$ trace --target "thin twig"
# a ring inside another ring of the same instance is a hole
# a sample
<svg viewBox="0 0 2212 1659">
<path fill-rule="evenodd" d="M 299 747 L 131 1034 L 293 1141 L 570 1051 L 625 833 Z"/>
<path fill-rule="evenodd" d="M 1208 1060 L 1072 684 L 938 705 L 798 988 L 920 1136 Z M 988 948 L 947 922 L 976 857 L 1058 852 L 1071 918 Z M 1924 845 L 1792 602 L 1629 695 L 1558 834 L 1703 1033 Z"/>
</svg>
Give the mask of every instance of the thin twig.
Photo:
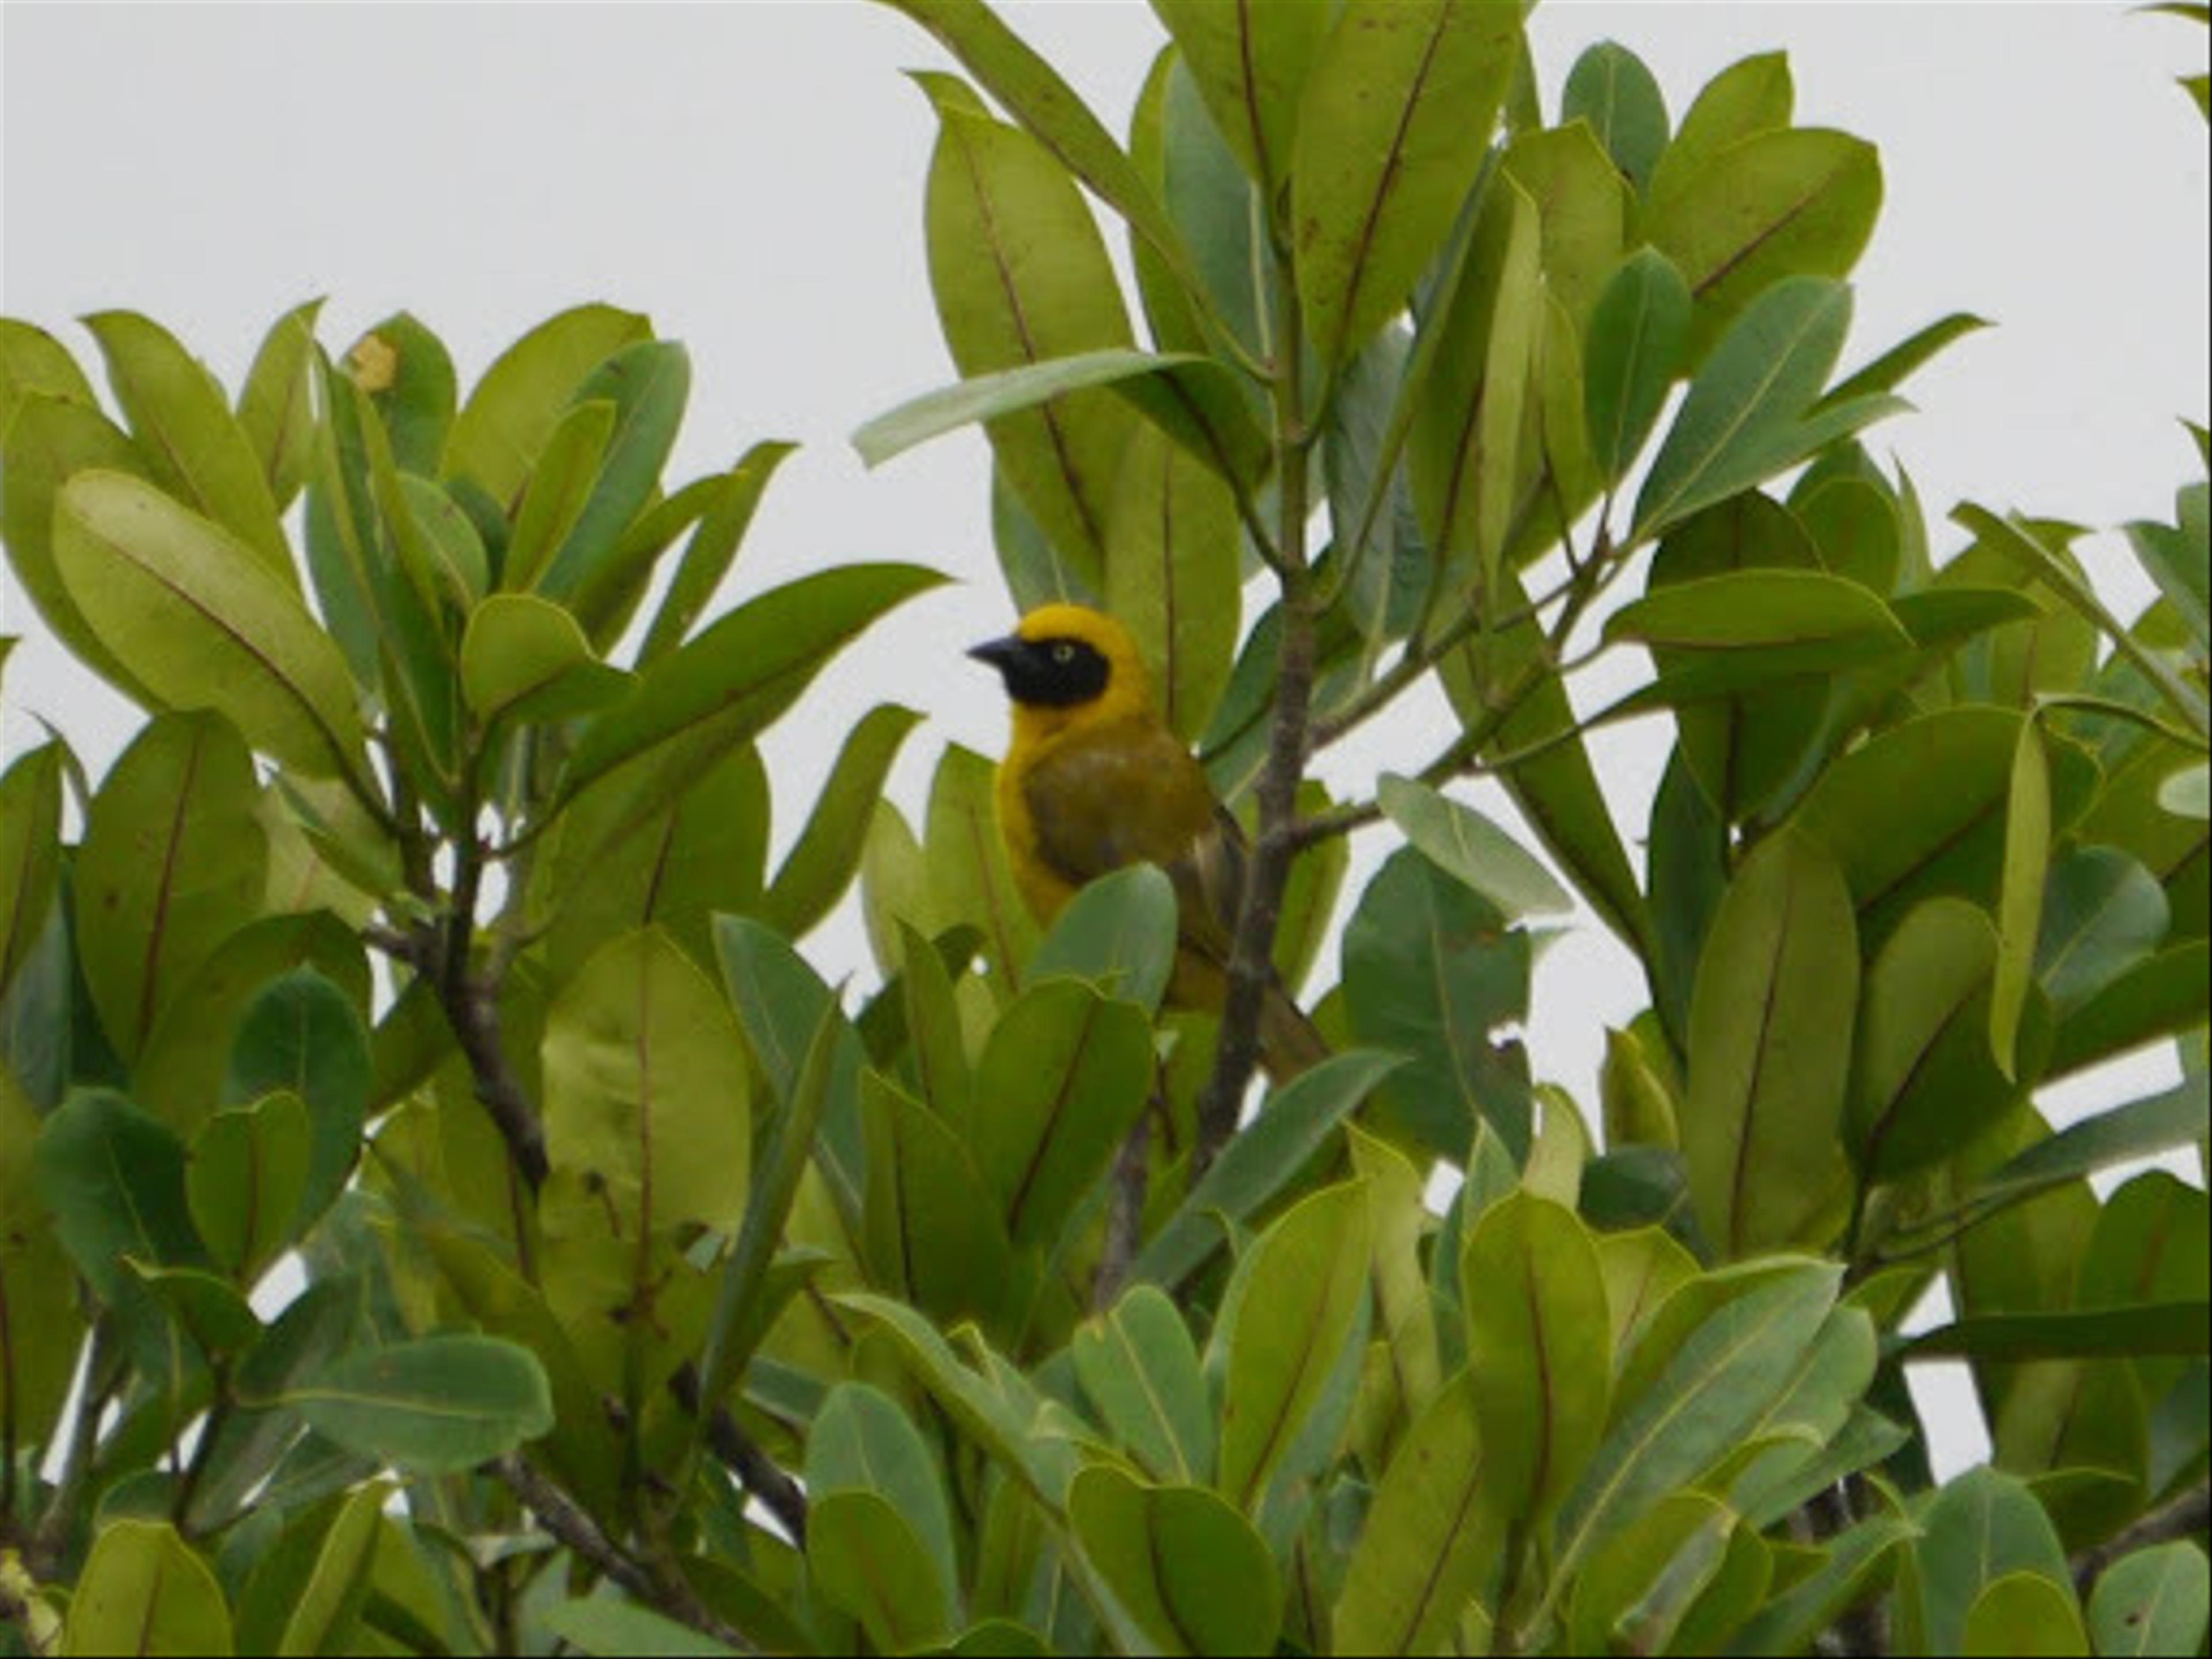
<svg viewBox="0 0 2212 1659">
<path fill-rule="evenodd" d="M 2085 1600 L 2104 1571 L 2127 1554 L 2152 1545 L 2194 1536 L 2212 1524 L 2212 1479 L 2206 1479 L 2143 1516 L 2101 1544 L 2088 1548 L 2072 1558 L 2071 1567 L 2076 1590 Z"/>
<path fill-rule="evenodd" d="M 510 1454 L 487 1465 L 556 1540 L 642 1602 L 690 1627 L 739 1650 L 752 1651 L 752 1644 L 707 1608 L 690 1586 L 672 1571 L 658 1575 L 613 1542 L 590 1516 L 563 1491 L 519 1455 Z"/>
<path fill-rule="evenodd" d="M 1116 1164 L 1100 1259 L 1093 1282 L 1092 1310 L 1103 1313 L 1116 1301 L 1141 1241 L 1142 1220 L 1148 1188 L 1151 1111 L 1149 1108 L 1138 1120 L 1123 1143 Z"/>
<path fill-rule="evenodd" d="M 737 1478 L 749 1495 L 761 1501 L 797 1547 L 805 1547 L 809 1504 L 804 1488 L 746 1433 L 726 1407 L 718 1405 L 706 1423 L 705 1439 L 709 1451 Z M 699 1378 L 696 1367 L 686 1361 L 670 1379 L 669 1389 L 683 1409 L 696 1417 L 700 1411 Z"/>
</svg>

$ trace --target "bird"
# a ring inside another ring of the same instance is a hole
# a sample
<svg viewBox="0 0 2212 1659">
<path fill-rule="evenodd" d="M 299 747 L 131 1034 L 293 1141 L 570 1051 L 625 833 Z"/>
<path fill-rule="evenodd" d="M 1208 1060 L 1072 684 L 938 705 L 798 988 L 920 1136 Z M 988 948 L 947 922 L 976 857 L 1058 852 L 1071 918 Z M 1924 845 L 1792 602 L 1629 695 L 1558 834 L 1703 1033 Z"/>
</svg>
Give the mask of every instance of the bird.
<svg viewBox="0 0 2212 1659">
<path fill-rule="evenodd" d="M 1011 702 L 1011 738 L 996 776 L 995 801 L 1002 837 L 1017 886 L 1040 923 L 1048 927 L 1086 882 L 1136 861 L 1151 861 L 1167 873 L 1178 901 L 1177 952 L 1165 996 L 1171 1006 L 1218 1012 L 1224 1005 L 1248 853 L 1243 828 L 1214 796 L 1202 767 L 1160 715 L 1136 641 L 1117 620 L 1086 605 L 1054 602 L 1028 611 L 1012 635 L 976 645 L 967 653 L 999 672 Z M 1329 1046 L 1272 974 L 1260 1023 L 1261 1064 L 1278 1086 L 1328 1056 Z"/>
</svg>

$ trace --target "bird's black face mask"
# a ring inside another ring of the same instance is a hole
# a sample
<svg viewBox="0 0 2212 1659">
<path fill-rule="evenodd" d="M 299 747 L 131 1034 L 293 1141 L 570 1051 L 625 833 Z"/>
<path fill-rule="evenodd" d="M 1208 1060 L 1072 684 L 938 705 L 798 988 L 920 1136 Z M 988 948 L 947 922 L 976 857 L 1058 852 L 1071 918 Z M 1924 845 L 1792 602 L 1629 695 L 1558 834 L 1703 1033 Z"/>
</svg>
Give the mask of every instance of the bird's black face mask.
<svg viewBox="0 0 2212 1659">
<path fill-rule="evenodd" d="M 1012 700 L 1028 706 L 1068 708 L 1091 701 L 1105 691 L 1110 672 L 1108 659 L 1086 641 L 1067 638 L 1049 638 L 1033 641 L 1009 635 L 974 647 L 967 653 L 999 669 Z"/>
</svg>

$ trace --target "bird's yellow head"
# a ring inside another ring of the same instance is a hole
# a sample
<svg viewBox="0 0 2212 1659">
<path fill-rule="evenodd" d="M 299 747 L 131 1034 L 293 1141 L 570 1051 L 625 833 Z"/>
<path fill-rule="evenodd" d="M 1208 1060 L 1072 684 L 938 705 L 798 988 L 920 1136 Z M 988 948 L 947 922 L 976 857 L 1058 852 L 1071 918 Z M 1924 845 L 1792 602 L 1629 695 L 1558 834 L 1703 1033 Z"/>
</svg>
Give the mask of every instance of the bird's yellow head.
<svg viewBox="0 0 2212 1659">
<path fill-rule="evenodd" d="M 1029 611 L 1012 635 L 975 647 L 968 653 L 999 670 L 1012 703 L 1017 732 L 1037 738 L 1068 726 L 1143 711 L 1152 707 L 1148 678 L 1134 641 L 1119 622 L 1097 611 L 1072 604 L 1050 604 Z"/>
</svg>

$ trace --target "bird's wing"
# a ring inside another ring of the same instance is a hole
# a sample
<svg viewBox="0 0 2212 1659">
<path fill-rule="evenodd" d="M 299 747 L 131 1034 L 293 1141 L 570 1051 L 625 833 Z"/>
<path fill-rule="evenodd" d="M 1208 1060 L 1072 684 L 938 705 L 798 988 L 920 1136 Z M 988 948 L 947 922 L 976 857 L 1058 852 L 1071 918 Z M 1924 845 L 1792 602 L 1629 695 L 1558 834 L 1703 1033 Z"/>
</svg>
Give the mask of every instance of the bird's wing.
<svg viewBox="0 0 2212 1659">
<path fill-rule="evenodd" d="M 1243 836 L 1234 818 L 1215 803 L 1203 770 L 1172 732 L 1153 721 L 1116 722 L 1040 760 L 1029 772 L 1023 792 L 1034 825 L 1039 856 L 1074 887 L 1139 860 L 1154 862 L 1168 872 L 1178 895 L 1185 942 L 1225 965 L 1244 874 Z"/>
</svg>

